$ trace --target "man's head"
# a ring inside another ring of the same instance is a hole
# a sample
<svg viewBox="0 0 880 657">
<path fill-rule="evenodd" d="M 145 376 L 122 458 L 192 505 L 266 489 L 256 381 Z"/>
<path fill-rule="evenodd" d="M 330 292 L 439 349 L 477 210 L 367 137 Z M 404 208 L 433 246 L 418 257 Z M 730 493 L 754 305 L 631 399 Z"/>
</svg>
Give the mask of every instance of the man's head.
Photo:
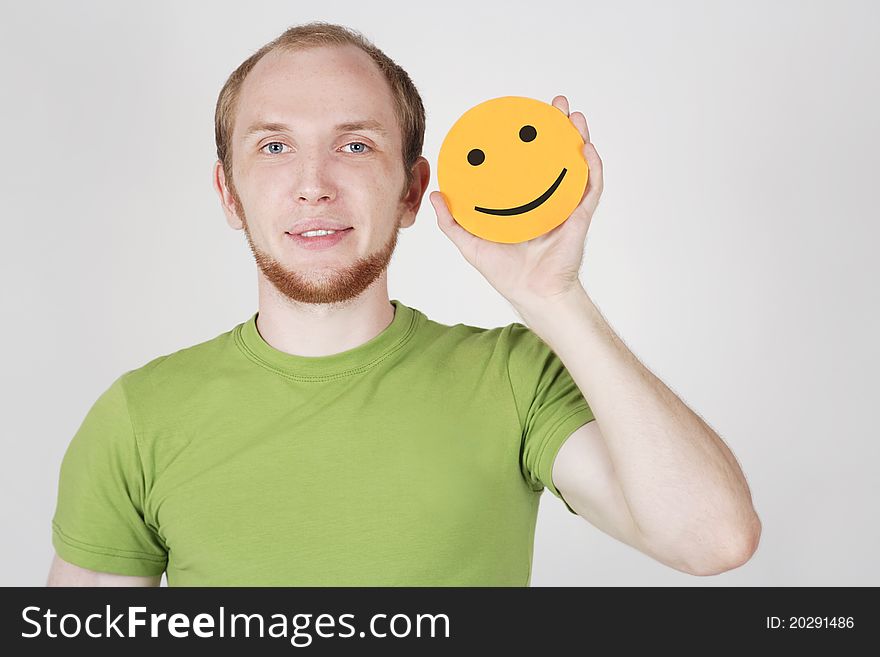
<svg viewBox="0 0 880 657">
<path fill-rule="evenodd" d="M 429 164 L 421 155 L 425 125 L 424 109 L 419 95 L 406 72 L 355 31 L 323 22 L 293 27 L 249 57 L 232 73 L 221 91 L 214 116 L 218 159 L 213 179 L 230 226 L 243 230 L 262 275 L 287 299 L 305 303 L 342 303 L 359 295 L 385 272 L 396 244 L 399 229 L 413 224 L 430 176 Z M 298 221 L 318 219 L 353 228 L 334 246 L 321 250 L 306 249 L 288 235 Z M 343 125 L 362 122 L 374 124 L 361 126 Z"/>
</svg>

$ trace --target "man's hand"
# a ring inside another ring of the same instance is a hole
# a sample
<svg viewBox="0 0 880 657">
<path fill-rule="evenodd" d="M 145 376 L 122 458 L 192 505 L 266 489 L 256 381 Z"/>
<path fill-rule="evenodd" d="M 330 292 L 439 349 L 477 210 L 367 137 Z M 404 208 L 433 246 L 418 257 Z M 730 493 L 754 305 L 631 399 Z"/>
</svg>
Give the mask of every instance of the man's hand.
<svg viewBox="0 0 880 657">
<path fill-rule="evenodd" d="M 525 242 L 510 244 L 493 242 L 473 235 L 456 222 L 450 213 L 443 194 L 435 190 L 429 197 L 436 213 L 439 227 L 457 247 L 468 262 L 481 272 L 493 287 L 516 307 L 537 301 L 554 299 L 580 285 L 579 276 L 587 232 L 603 188 L 602 161 L 590 140 L 586 117 L 580 112 L 569 113 L 569 105 L 566 96 L 555 96 L 551 104 L 567 115 L 585 141 L 583 152 L 589 168 L 588 184 L 581 201 L 566 221 L 547 233 Z"/>
</svg>

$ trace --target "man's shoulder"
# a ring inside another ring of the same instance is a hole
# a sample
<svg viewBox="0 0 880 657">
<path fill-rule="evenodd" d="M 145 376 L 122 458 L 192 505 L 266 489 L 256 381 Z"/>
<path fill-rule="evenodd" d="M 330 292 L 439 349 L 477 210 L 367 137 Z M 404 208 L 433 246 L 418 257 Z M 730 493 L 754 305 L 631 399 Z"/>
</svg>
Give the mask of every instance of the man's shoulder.
<svg viewBox="0 0 880 657">
<path fill-rule="evenodd" d="M 230 357 L 239 354 L 235 343 L 234 334 L 237 326 L 216 336 L 155 357 L 143 364 L 121 374 L 122 384 L 133 396 L 142 397 L 156 391 L 183 390 L 189 389 L 215 376 L 225 368 L 229 367 Z"/>
<path fill-rule="evenodd" d="M 465 323 L 447 324 L 426 318 L 421 352 L 448 361 L 465 362 L 487 368 L 492 362 L 503 368 L 517 379 L 527 378 L 538 372 L 551 360 L 558 358 L 547 343 L 528 326 L 518 321 L 490 328 Z"/>
<path fill-rule="evenodd" d="M 421 331 L 423 339 L 428 341 L 441 340 L 458 343 L 464 343 L 468 345 L 493 342 L 503 338 L 505 333 L 510 330 L 511 324 L 505 326 L 487 327 L 461 322 L 453 324 L 430 318 L 423 314 L 424 319 Z"/>
<path fill-rule="evenodd" d="M 516 342 L 527 328 L 518 322 L 514 322 L 499 326 L 489 327 L 466 322 L 448 323 L 424 316 L 418 340 L 421 352 L 429 354 L 433 351 L 450 352 L 466 358 L 477 357 L 489 357 L 508 352 L 512 344 Z"/>
</svg>

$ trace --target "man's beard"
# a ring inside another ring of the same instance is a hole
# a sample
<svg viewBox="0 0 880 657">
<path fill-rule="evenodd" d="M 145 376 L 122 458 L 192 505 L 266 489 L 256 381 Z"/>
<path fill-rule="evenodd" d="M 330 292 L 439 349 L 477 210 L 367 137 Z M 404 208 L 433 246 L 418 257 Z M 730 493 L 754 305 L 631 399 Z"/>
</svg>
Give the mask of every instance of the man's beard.
<svg viewBox="0 0 880 657">
<path fill-rule="evenodd" d="M 285 299 L 295 302 L 313 304 L 342 304 L 356 298 L 375 282 L 387 267 L 397 244 L 400 227 L 396 226 L 389 240 L 375 253 L 359 258 L 350 266 L 343 268 L 322 269 L 322 273 L 311 277 L 304 276 L 287 268 L 280 262 L 254 244 L 247 223 L 246 217 L 240 202 L 236 197 L 237 212 L 242 221 L 247 241 L 262 274 Z"/>
</svg>

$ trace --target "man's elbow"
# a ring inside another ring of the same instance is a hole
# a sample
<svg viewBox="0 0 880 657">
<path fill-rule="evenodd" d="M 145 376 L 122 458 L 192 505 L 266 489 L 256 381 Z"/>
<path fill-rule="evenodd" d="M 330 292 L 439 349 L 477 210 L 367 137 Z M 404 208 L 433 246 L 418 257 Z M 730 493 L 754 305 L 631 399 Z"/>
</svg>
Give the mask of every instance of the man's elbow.
<svg viewBox="0 0 880 657">
<path fill-rule="evenodd" d="M 717 575 L 740 567 L 749 561 L 757 550 L 760 540 L 762 529 L 762 523 L 756 514 L 749 528 L 725 542 L 723 549 L 718 549 L 703 559 L 690 565 L 686 572 L 696 576 L 706 576 Z"/>
</svg>

